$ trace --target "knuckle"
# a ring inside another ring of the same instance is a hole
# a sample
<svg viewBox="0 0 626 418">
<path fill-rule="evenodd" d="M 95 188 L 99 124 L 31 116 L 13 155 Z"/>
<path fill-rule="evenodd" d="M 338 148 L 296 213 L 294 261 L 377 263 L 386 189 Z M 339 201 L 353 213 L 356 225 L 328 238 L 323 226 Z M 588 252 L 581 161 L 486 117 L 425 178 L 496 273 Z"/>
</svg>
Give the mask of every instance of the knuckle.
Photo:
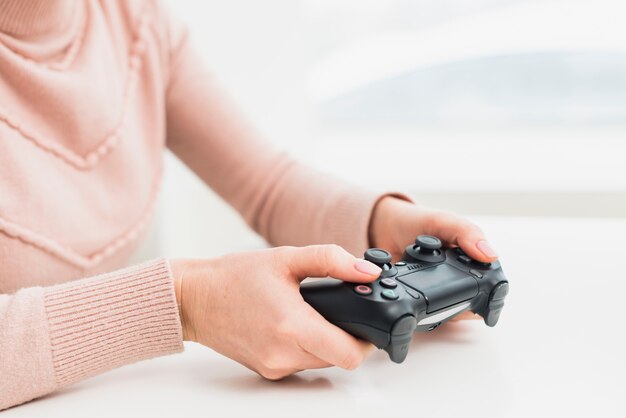
<svg viewBox="0 0 626 418">
<path fill-rule="evenodd" d="M 276 257 L 282 257 L 288 255 L 294 251 L 295 247 L 291 246 L 280 246 L 278 247 L 272 248 L 271 250 Z"/>
<path fill-rule="evenodd" d="M 427 213 L 426 218 L 429 222 L 440 223 L 448 221 L 457 219 L 458 215 L 454 212 L 450 210 L 441 210 L 432 210 Z"/>
<path fill-rule="evenodd" d="M 472 222 L 468 220 L 463 218 L 459 218 L 458 222 L 460 227 L 466 234 L 476 236 L 474 235 L 478 235 L 483 236 L 484 234 L 482 230 L 479 226 Z"/>
<path fill-rule="evenodd" d="M 320 262 L 322 266 L 326 267 L 337 263 L 342 253 L 343 249 L 339 245 L 335 244 L 329 244 L 320 247 L 318 251 L 318 262 Z"/>
<path fill-rule="evenodd" d="M 333 257 L 337 257 L 342 255 L 346 252 L 345 251 L 339 244 L 328 244 L 326 247 L 326 252 L 327 250 L 329 256 Z"/>
<path fill-rule="evenodd" d="M 278 380 L 283 378 L 290 374 L 289 372 L 290 368 L 287 361 L 283 355 L 276 351 L 269 353 L 260 359 L 257 371 L 261 376 L 269 380 Z"/>
<path fill-rule="evenodd" d="M 479 234 L 484 236 L 484 232 L 482 228 L 476 224 L 468 221 L 469 224 L 471 228 L 473 228 L 475 232 Z"/>
<path fill-rule="evenodd" d="M 321 273 L 326 272 L 326 276 L 331 266 L 338 265 L 345 250 L 340 246 L 336 244 L 319 244 L 305 247 L 306 249 L 306 256 L 309 262 L 314 269 Z"/>
<path fill-rule="evenodd" d="M 325 266 L 327 265 L 327 256 L 325 246 L 319 245 L 311 247 L 313 261 L 316 267 L 316 270 L 325 270 Z"/>
<path fill-rule="evenodd" d="M 333 255 L 338 255 L 342 253 L 343 252 L 343 248 L 337 244 L 329 244 L 325 245 L 325 247 L 328 252 Z"/>
<path fill-rule="evenodd" d="M 279 247 L 272 248 L 270 253 L 271 257 L 270 260 L 272 264 L 275 271 L 280 275 L 288 275 L 290 271 L 290 260 L 292 260 L 295 249 L 295 247 L 289 246 L 281 246 Z"/>
<path fill-rule="evenodd" d="M 436 231 L 441 229 L 443 224 L 445 220 L 450 218 L 442 212 L 431 211 L 423 217 L 424 225 L 428 226 L 427 233 L 432 233 L 432 231 Z"/>
<path fill-rule="evenodd" d="M 461 229 L 465 229 L 466 231 L 475 232 L 482 232 L 479 226 L 474 223 L 463 217 L 455 214 L 453 218 L 454 219 L 454 223 Z"/>
<path fill-rule="evenodd" d="M 340 367 L 349 370 L 355 370 L 361 363 L 363 359 L 363 356 L 357 352 L 351 350 L 346 353 L 342 360 Z"/>
<path fill-rule="evenodd" d="M 265 359 L 264 364 L 267 371 L 274 372 L 279 370 L 283 367 L 282 362 L 283 364 L 283 360 L 277 355 L 273 355 Z"/>
<path fill-rule="evenodd" d="M 259 374 L 264 378 L 268 380 L 275 381 L 276 381 L 280 380 L 289 375 L 289 373 L 283 370 L 269 369 L 261 369 L 263 370 L 259 370 Z"/>
<path fill-rule="evenodd" d="M 262 358 L 261 361 L 262 366 L 262 370 L 266 372 L 270 372 L 278 370 L 283 367 L 283 360 L 280 356 L 275 353 L 270 353 Z"/>
</svg>

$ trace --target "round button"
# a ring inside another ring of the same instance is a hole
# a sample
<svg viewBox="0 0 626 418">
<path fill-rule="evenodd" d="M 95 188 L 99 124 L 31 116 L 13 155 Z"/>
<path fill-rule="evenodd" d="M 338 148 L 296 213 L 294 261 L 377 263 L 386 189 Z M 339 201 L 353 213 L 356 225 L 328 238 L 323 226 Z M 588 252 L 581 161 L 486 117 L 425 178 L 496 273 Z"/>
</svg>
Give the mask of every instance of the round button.
<svg viewBox="0 0 626 418">
<path fill-rule="evenodd" d="M 397 282 L 394 280 L 390 278 L 385 278 L 381 280 L 380 281 L 380 282 L 383 287 L 390 288 L 396 288 L 397 286 Z"/>
<path fill-rule="evenodd" d="M 361 295 L 369 295 L 372 293 L 372 289 L 368 286 L 364 285 L 356 285 L 354 289 L 356 293 L 360 294 Z"/>
<path fill-rule="evenodd" d="M 395 266 L 401 267 L 402 266 L 406 266 L 407 264 L 407 263 L 403 261 L 399 261 L 395 263 Z"/>
<path fill-rule="evenodd" d="M 415 239 L 415 244 L 419 247 L 420 251 L 427 253 L 431 253 L 442 248 L 442 242 L 436 237 L 428 235 L 420 235 Z"/>
<path fill-rule="evenodd" d="M 390 253 L 385 250 L 377 248 L 371 248 L 366 250 L 364 254 L 364 259 L 373 263 L 380 266 L 391 263 L 392 258 Z"/>
<path fill-rule="evenodd" d="M 386 289 L 381 292 L 382 297 L 386 299 L 393 300 L 395 300 L 399 298 L 399 297 L 394 291 L 390 289 Z"/>
</svg>

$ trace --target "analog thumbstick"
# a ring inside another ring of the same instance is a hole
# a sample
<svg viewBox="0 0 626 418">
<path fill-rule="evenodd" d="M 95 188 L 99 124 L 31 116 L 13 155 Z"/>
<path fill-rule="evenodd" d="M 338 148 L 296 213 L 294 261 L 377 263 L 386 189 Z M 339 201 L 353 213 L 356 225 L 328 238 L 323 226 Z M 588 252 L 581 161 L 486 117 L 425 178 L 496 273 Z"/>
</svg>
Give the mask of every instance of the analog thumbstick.
<svg viewBox="0 0 626 418">
<path fill-rule="evenodd" d="M 377 248 L 371 248 L 366 250 L 364 254 L 364 259 L 373 263 L 381 267 L 387 264 L 390 264 L 392 260 L 391 254 L 385 250 Z"/>
<path fill-rule="evenodd" d="M 442 241 L 436 237 L 428 235 L 420 235 L 415 239 L 415 243 L 406 247 L 403 259 L 404 261 L 420 263 L 424 262 L 431 263 L 438 263 L 445 260 L 445 253 L 442 249 Z"/>
<path fill-rule="evenodd" d="M 442 248 L 442 242 L 436 237 L 428 235 L 418 235 L 415 241 L 415 245 L 419 248 L 420 253 L 427 254 L 433 254 L 438 250 Z"/>
</svg>

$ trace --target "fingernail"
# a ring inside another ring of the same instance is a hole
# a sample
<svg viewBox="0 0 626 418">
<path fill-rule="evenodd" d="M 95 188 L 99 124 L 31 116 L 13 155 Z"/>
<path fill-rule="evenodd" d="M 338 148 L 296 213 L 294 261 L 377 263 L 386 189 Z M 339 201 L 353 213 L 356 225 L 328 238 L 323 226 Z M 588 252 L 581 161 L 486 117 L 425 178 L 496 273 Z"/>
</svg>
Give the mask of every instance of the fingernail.
<svg viewBox="0 0 626 418">
<path fill-rule="evenodd" d="M 355 269 L 362 273 L 373 276 L 377 276 L 381 273 L 382 269 L 374 264 L 366 260 L 362 259 L 357 259 L 354 265 Z"/>
<path fill-rule="evenodd" d="M 494 250 L 486 240 L 480 240 L 476 245 L 479 250 L 486 256 L 490 258 L 497 258 L 498 256 L 497 252 Z"/>
</svg>

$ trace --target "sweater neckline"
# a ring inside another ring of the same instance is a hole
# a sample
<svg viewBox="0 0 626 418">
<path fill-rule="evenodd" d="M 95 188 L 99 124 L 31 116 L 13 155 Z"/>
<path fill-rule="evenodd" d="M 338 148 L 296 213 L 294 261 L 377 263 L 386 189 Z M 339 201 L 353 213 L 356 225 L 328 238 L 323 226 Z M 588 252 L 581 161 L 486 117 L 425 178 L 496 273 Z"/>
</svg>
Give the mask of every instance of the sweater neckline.
<svg viewBox="0 0 626 418">
<path fill-rule="evenodd" d="M 56 70 L 65 70 L 71 65 L 80 47 L 85 34 L 88 4 L 88 0 L 0 0 L 0 55 L 4 56 L 4 52 L 8 52 L 9 59 L 17 58 Z"/>
<path fill-rule="evenodd" d="M 82 0 L 0 0 L 0 33 L 22 40 L 37 39 L 59 36 L 66 33 L 68 29 L 74 27 L 75 21 L 80 14 Z"/>
</svg>

